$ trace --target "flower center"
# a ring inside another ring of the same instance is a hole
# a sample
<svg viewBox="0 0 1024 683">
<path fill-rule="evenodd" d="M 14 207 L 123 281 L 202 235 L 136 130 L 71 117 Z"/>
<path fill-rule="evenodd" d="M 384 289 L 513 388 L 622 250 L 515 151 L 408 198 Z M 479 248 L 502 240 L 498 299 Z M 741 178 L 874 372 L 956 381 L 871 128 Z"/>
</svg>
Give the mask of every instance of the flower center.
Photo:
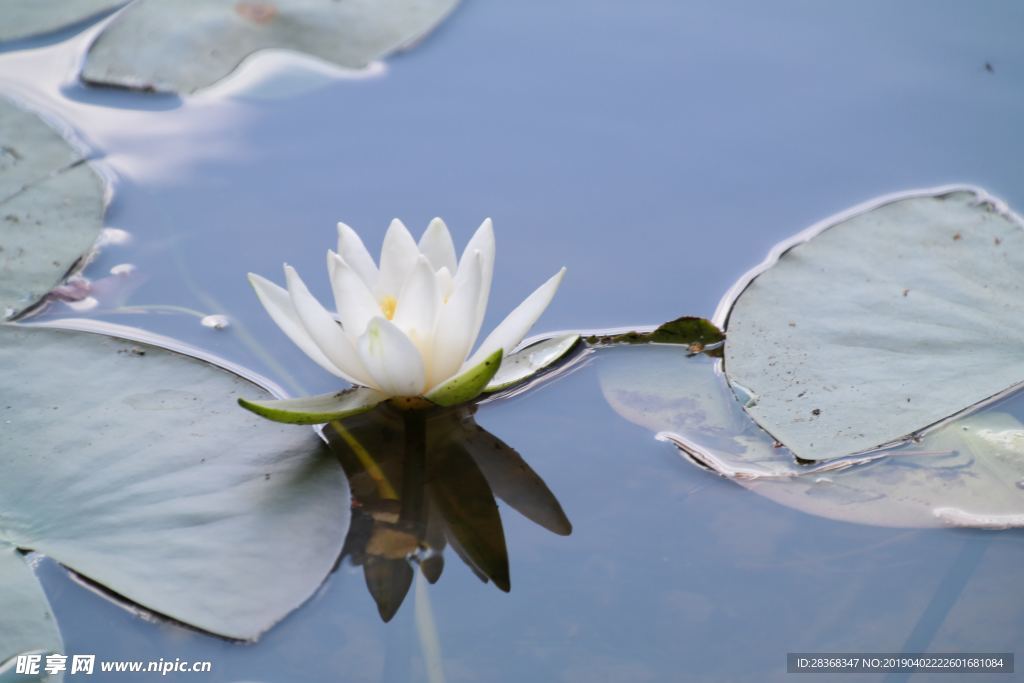
<svg viewBox="0 0 1024 683">
<path fill-rule="evenodd" d="M 397 299 L 393 296 L 388 295 L 384 297 L 380 305 L 382 311 L 388 320 L 392 320 L 397 306 Z"/>
</svg>

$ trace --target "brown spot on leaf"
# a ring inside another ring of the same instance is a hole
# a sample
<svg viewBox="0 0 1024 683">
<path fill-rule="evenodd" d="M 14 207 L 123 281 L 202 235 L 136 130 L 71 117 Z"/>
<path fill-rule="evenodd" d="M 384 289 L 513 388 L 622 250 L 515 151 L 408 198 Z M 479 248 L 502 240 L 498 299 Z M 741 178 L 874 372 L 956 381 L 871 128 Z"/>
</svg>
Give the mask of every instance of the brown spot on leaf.
<svg viewBox="0 0 1024 683">
<path fill-rule="evenodd" d="M 269 23 L 276 17 L 278 10 L 276 6 L 270 3 L 243 0 L 236 3 L 234 7 L 236 13 L 245 20 L 261 25 Z"/>
</svg>

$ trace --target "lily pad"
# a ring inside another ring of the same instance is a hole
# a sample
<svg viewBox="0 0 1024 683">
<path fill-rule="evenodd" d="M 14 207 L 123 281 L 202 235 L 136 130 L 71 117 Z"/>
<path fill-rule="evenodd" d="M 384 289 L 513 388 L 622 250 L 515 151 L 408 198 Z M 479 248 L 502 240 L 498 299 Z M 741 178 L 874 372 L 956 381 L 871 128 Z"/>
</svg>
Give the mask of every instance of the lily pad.
<svg viewBox="0 0 1024 683">
<path fill-rule="evenodd" d="M 919 432 L 1024 382 L 1024 224 L 1002 204 L 978 189 L 944 188 L 888 198 L 829 220 L 780 247 L 766 265 L 747 278 L 721 306 L 726 318 L 725 371 L 733 388 L 744 397 L 747 411 L 763 428 L 804 460 L 828 460 L 902 441 Z"/>
<path fill-rule="evenodd" d="M 20 654 L 33 653 L 59 653 L 63 647 L 61 637 L 45 594 L 23 556 L 11 545 L 0 542 L 0 682 L 42 680 L 45 676 L 33 677 L 15 674 L 16 657 Z M 50 679 L 56 681 L 58 677 Z"/>
<path fill-rule="evenodd" d="M 978 413 L 959 418 L 928 434 L 923 440 L 896 448 L 822 462 L 802 462 L 749 419 L 719 369 L 720 362 L 706 356 L 691 356 L 670 347 L 645 347 L 612 348 L 599 354 L 598 365 L 603 396 L 620 415 L 655 432 L 659 439 L 673 443 L 687 460 L 784 505 L 816 515 L 849 522 L 894 527 L 964 526 L 986 528 L 1024 527 L 1024 424 L 1010 414 L 1024 414 L 1024 394 L 1016 394 Z"/>
<path fill-rule="evenodd" d="M 0 312 L 3 318 L 34 303 L 52 288 L 87 255 L 103 228 L 104 190 L 102 181 L 87 165 L 83 156 L 37 116 L 4 99 L 0 99 Z"/>
<path fill-rule="evenodd" d="M 147 90 L 190 93 L 216 82 L 234 70 L 249 55 L 261 49 L 287 49 L 307 53 L 346 68 L 359 69 L 424 37 L 453 10 L 458 0 L 203 0 L 137 0 L 118 15 L 97 39 L 88 52 L 81 78 L 90 83 Z"/>
<path fill-rule="evenodd" d="M 31 0 L 31 2 L 6 2 L 3 7 L 3 21 L 0 25 L 0 42 L 41 36 L 76 24 L 110 11 L 124 4 L 127 0 Z"/>
<path fill-rule="evenodd" d="M 199 360 L 157 348 L 79 332 L 8 325 L 0 326 L 0 365 L 4 374 L 0 447 L 4 475 L 0 480 L 0 540 L 17 547 L 42 552 L 119 595 L 156 612 L 218 635 L 253 640 L 309 597 L 328 574 L 340 552 L 349 522 L 349 493 L 343 472 L 312 431 L 275 424 L 236 407 L 235 398 L 267 393 L 251 382 Z"/>
</svg>

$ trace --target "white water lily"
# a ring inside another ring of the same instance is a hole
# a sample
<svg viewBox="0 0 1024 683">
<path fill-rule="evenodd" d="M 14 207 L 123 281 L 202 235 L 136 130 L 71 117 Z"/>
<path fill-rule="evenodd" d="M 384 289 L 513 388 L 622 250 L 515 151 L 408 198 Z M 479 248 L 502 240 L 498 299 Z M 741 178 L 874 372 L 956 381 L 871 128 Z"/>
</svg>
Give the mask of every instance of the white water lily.
<svg viewBox="0 0 1024 683">
<path fill-rule="evenodd" d="M 296 271 L 285 264 L 286 289 L 250 272 L 249 278 L 263 306 L 286 335 L 322 368 L 347 381 L 375 391 L 379 400 L 392 397 L 423 397 L 447 404 L 451 395 L 467 400 L 465 390 L 452 393 L 452 388 L 471 385 L 476 395 L 496 370 L 502 356 L 517 346 L 550 303 L 564 275 L 564 268 L 533 292 L 500 323 L 473 352 L 483 320 L 490 291 L 495 255 L 495 243 L 491 219 L 484 220 L 458 260 L 448 227 L 437 217 L 429 224 L 418 244 L 400 220 L 392 221 L 385 236 L 378 267 L 354 229 L 339 222 L 338 251 L 327 253 L 327 265 L 338 315 L 332 314 L 312 295 Z M 472 377 L 486 377 L 481 384 Z"/>
</svg>

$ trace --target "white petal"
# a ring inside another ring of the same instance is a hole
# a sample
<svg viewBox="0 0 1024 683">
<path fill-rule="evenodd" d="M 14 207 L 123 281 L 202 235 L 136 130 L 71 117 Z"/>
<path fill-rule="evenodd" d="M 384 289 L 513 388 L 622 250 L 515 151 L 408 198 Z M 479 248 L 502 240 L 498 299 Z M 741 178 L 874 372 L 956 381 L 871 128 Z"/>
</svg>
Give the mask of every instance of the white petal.
<svg viewBox="0 0 1024 683">
<path fill-rule="evenodd" d="M 304 328 L 325 356 L 353 383 L 373 387 L 372 377 L 365 369 L 352 343 L 334 318 L 312 295 L 294 268 L 285 265 L 285 269 L 288 291 L 293 305 Z"/>
<path fill-rule="evenodd" d="M 431 355 L 429 384 L 431 388 L 446 381 L 458 372 L 472 347 L 476 337 L 473 327 L 482 279 L 483 259 L 478 250 L 464 265 L 466 273 L 457 286 L 448 301 L 441 306 L 434 333 Z"/>
<path fill-rule="evenodd" d="M 493 276 L 495 257 L 495 240 L 491 218 L 487 218 L 482 223 L 469 242 L 464 250 L 458 271 L 455 276 L 457 286 L 461 277 L 465 277 L 463 266 L 467 263 L 467 255 L 472 255 L 476 251 L 480 251 L 482 258 L 482 279 L 478 294 L 478 300 L 474 318 L 472 335 L 474 340 L 478 334 L 484 318 Z"/>
<path fill-rule="evenodd" d="M 328 265 L 331 283 L 337 311 L 344 331 L 353 342 L 362 335 L 370 319 L 381 314 L 381 309 L 375 298 L 364 282 L 354 269 L 336 253 L 328 251 Z"/>
<path fill-rule="evenodd" d="M 439 290 L 442 298 L 445 302 L 449 298 L 454 290 L 454 279 L 450 271 L 446 268 L 442 268 L 436 272 L 436 276 Z"/>
<path fill-rule="evenodd" d="M 434 329 L 441 297 L 436 277 L 432 266 L 425 256 L 420 255 L 399 296 L 393 319 L 394 324 L 400 329 L 414 342 L 424 358 L 428 358 L 427 354 Z"/>
<path fill-rule="evenodd" d="M 503 349 L 506 355 L 521 341 L 550 303 L 560 284 L 565 272 L 564 266 L 560 271 L 531 294 L 500 323 L 483 342 L 478 349 L 463 365 L 463 369 L 474 366 L 482 361 L 499 348 Z"/>
<path fill-rule="evenodd" d="M 439 218 L 434 218 L 430 223 L 420 239 L 418 246 L 421 253 L 426 256 L 435 271 L 445 268 L 454 273 L 457 267 L 455 247 L 450 233 L 444 221 Z"/>
<path fill-rule="evenodd" d="M 380 276 L 374 291 L 375 296 L 380 300 L 387 296 L 397 297 L 405 281 L 411 272 L 419 255 L 419 250 L 412 236 L 400 220 L 394 219 L 389 226 L 383 242 L 380 263 Z"/>
<path fill-rule="evenodd" d="M 346 224 L 339 222 L 337 225 L 339 238 L 338 243 L 338 253 L 346 263 L 350 265 L 371 291 L 379 278 L 377 266 L 357 233 Z"/>
<path fill-rule="evenodd" d="M 375 379 L 376 388 L 390 396 L 421 396 L 425 386 L 424 366 L 418 350 L 404 333 L 394 324 L 382 317 L 376 317 L 371 320 L 364 334 L 358 341 L 357 348 L 362 362 Z"/>
<path fill-rule="evenodd" d="M 288 337 L 295 344 L 318 365 L 334 375 L 350 381 L 322 352 L 305 329 L 295 310 L 288 293 L 285 289 L 256 274 L 249 273 L 248 278 L 259 300 L 274 321 Z"/>
</svg>

